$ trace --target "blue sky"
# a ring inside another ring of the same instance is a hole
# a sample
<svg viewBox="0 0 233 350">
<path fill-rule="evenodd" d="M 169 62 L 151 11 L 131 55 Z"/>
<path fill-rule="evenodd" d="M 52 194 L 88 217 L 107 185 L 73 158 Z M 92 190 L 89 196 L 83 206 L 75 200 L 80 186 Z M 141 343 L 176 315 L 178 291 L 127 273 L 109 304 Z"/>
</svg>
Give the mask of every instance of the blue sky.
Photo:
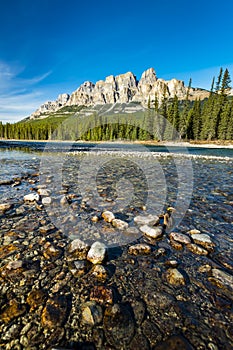
<svg viewBox="0 0 233 350">
<path fill-rule="evenodd" d="M 206 0 L 187 1 L 183 0 L 146 0 L 142 1 L 112 0 L 87 1 L 71 0 L 10 0 L 1 2 L 0 19 L 0 120 L 13 122 L 27 116 L 43 102 L 56 99 L 59 93 L 74 91 L 80 84 L 87 80 L 95 82 L 111 74 L 115 75 L 131 71 L 139 78 L 144 70 L 154 66 L 158 77 L 166 79 L 176 78 L 184 80 L 187 85 L 190 76 L 193 81 L 193 86 L 209 88 L 213 76 L 218 74 L 220 66 L 227 67 L 233 79 L 233 27 L 232 23 L 233 7 L 233 0 L 212 1 Z"/>
</svg>

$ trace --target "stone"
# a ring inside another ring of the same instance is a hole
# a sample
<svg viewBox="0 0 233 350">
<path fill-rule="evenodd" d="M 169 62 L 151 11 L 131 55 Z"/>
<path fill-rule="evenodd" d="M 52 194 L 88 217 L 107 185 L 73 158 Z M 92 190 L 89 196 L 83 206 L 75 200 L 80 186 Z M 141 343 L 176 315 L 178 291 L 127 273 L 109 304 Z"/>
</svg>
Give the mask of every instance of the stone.
<svg viewBox="0 0 233 350">
<path fill-rule="evenodd" d="M 102 214 L 103 219 L 107 222 L 111 223 L 115 218 L 114 214 L 112 212 L 108 211 L 104 211 Z"/>
<path fill-rule="evenodd" d="M 128 228 L 129 224 L 128 226 L 128 223 L 119 219 L 113 219 L 112 221 L 112 225 L 116 228 L 120 230 L 124 230 Z"/>
<path fill-rule="evenodd" d="M 175 286 L 185 285 L 185 279 L 183 275 L 182 275 L 180 271 L 179 271 L 175 268 L 169 268 L 166 273 L 166 278 L 169 283 Z"/>
<path fill-rule="evenodd" d="M 107 340 L 109 344 L 113 346 L 117 349 L 128 349 L 129 345 L 133 338 L 135 333 L 135 325 L 130 310 L 125 306 L 121 304 L 114 304 L 113 306 L 109 306 L 105 311 L 104 316 L 104 332 Z"/>
<path fill-rule="evenodd" d="M 0 186 L 3 185 L 10 185 L 14 183 L 15 182 L 11 179 L 8 179 L 4 180 L 0 180 Z"/>
<path fill-rule="evenodd" d="M 110 287 L 100 286 L 94 286 L 90 294 L 90 300 L 93 300 L 101 304 L 111 304 L 114 302 L 114 298 L 113 291 Z"/>
<path fill-rule="evenodd" d="M 87 273 L 88 267 L 87 261 L 85 260 L 79 260 L 72 262 L 72 263 L 69 267 L 70 271 L 74 277 L 80 277 Z"/>
<path fill-rule="evenodd" d="M 108 273 L 106 269 L 103 265 L 94 265 L 91 271 L 92 275 L 93 275 L 97 278 L 101 280 L 104 280 L 108 277 Z"/>
<path fill-rule="evenodd" d="M 172 268 L 176 268 L 178 266 L 178 262 L 175 260 L 169 260 L 165 262 L 165 265 Z"/>
<path fill-rule="evenodd" d="M 79 239 L 74 239 L 69 245 L 67 251 L 67 260 L 85 260 L 87 257 L 88 252 L 90 248 L 88 244 L 84 242 Z"/>
<path fill-rule="evenodd" d="M 159 218 L 158 216 L 149 214 L 150 215 L 144 216 L 137 216 L 134 218 L 134 222 L 138 225 L 147 225 L 152 226 L 158 223 L 159 223 Z"/>
<path fill-rule="evenodd" d="M 188 233 L 191 235 L 200 234 L 201 232 L 202 231 L 195 229 L 191 229 L 193 230 L 189 230 Z"/>
<path fill-rule="evenodd" d="M 41 290 L 32 290 L 28 295 L 26 300 L 30 307 L 30 311 L 33 311 L 38 308 L 42 305 L 43 305 L 44 301 L 46 300 L 47 294 L 45 291 Z"/>
<path fill-rule="evenodd" d="M 9 323 L 15 318 L 22 315 L 26 312 L 26 308 L 25 304 L 21 304 L 14 299 L 10 300 L 9 304 L 5 305 L 5 306 L 0 314 L 0 320 L 7 324 Z"/>
<path fill-rule="evenodd" d="M 43 254 L 45 258 L 49 260 L 53 258 L 57 259 L 61 257 L 62 255 L 62 251 L 61 249 L 56 247 L 52 244 L 49 241 L 44 251 Z"/>
<path fill-rule="evenodd" d="M 194 242 L 195 243 L 202 246 L 208 250 L 213 250 L 213 249 L 215 245 L 211 240 L 209 235 L 205 234 L 194 234 L 192 237 L 192 238 Z"/>
<path fill-rule="evenodd" d="M 50 224 L 42 226 L 39 228 L 40 233 L 45 234 L 49 233 L 50 232 L 55 229 L 55 227 L 52 223 L 48 223 Z"/>
<path fill-rule="evenodd" d="M 42 200 L 42 204 L 45 205 L 50 205 L 52 201 L 52 198 L 50 197 L 43 197 Z"/>
<path fill-rule="evenodd" d="M 66 297 L 62 295 L 58 295 L 53 298 L 48 299 L 44 308 L 42 312 L 41 319 L 41 323 L 44 328 L 48 328 L 51 329 L 56 328 L 63 325 L 64 324 L 67 317 L 67 302 Z"/>
<path fill-rule="evenodd" d="M 180 243 L 172 239 L 170 239 L 170 243 L 173 248 L 177 250 L 182 250 L 183 249 L 183 245 Z"/>
<path fill-rule="evenodd" d="M 82 314 L 82 322 L 89 325 L 94 326 L 101 323 L 101 322 L 103 318 L 103 314 L 101 306 L 99 305 L 94 301 L 91 301 L 87 302 L 81 306 Z"/>
<path fill-rule="evenodd" d="M 208 251 L 205 249 L 197 245 L 198 244 L 190 243 L 192 244 L 188 244 L 186 245 L 187 249 L 188 249 L 195 254 L 200 255 L 208 255 Z"/>
<path fill-rule="evenodd" d="M 165 342 L 160 343 L 153 348 L 153 350 L 194 350 L 194 349 L 191 344 L 187 341 L 188 340 L 181 335 L 172 335 L 164 341 Z"/>
<path fill-rule="evenodd" d="M 11 209 L 13 205 L 9 203 L 1 203 L 0 206 L 0 211 L 4 212 Z"/>
<path fill-rule="evenodd" d="M 176 241 L 177 242 L 185 244 L 189 244 L 191 243 L 191 239 L 186 235 L 181 233 L 175 232 L 171 232 L 169 236 L 170 238 L 171 239 Z"/>
<path fill-rule="evenodd" d="M 101 264 L 105 258 L 106 254 L 106 247 L 103 243 L 96 241 L 98 242 L 93 243 L 89 251 L 88 250 L 87 259 L 88 260 L 94 264 Z"/>
<path fill-rule="evenodd" d="M 155 239 L 160 238 L 163 234 L 162 228 L 160 227 L 158 227 L 152 228 L 147 225 L 144 225 L 139 228 L 142 233 L 143 231 L 143 234 L 153 239 Z"/>
<path fill-rule="evenodd" d="M 227 285 L 229 287 L 233 290 L 233 276 L 219 269 L 214 268 L 213 270 L 212 268 L 212 276 L 220 281 L 223 285 Z"/>
<path fill-rule="evenodd" d="M 42 196 L 45 196 L 46 197 L 50 195 L 50 191 L 48 191 L 48 190 L 43 188 L 39 188 L 37 191 L 38 194 Z"/>
<path fill-rule="evenodd" d="M 9 244 L 5 246 L 0 246 L 0 259 L 4 259 L 6 257 L 10 255 L 18 250 L 18 247 L 16 245 L 12 244 Z"/>
<path fill-rule="evenodd" d="M 138 244 L 133 245 L 128 248 L 128 254 L 133 255 L 147 255 L 151 253 L 151 247 L 149 245 L 141 243 L 140 245 L 140 243 Z"/>
<path fill-rule="evenodd" d="M 39 201 L 40 197 L 38 193 L 31 193 L 24 196 L 24 201 L 28 202 Z"/>
</svg>

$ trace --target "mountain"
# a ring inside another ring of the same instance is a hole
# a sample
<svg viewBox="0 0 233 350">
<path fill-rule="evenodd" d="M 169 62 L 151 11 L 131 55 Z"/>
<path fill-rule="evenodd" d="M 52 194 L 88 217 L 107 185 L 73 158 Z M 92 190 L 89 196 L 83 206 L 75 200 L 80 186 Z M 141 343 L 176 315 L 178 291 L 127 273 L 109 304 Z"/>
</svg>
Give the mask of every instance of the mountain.
<svg viewBox="0 0 233 350">
<path fill-rule="evenodd" d="M 147 107 L 149 99 L 152 107 L 156 97 L 160 104 L 165 94 L 166 98 L 170 99 L 177 95 L 179 100 L 183 100 L 186 98 L 188 87 L 185 86 L 183 81 L 175 79 L 172 79 L 168 81 L 157 77 L 154 68 L 149 68 L 148 70 L 144 71 L 139 81 L 133 73 L 129 72 L 116 76 L 110 75 L 104 80 L 97 81 L 96 84 L 89 81 L 84 82 L 79 88 L 70 95 L 65 93 L 59 95 L 56 101 L 49 101 L 40 106 L 35 112 L 31 114 L 30 119 L 34 119 L 40 117 L 45 117 L 48 113 L 57 111 L 61 108 L 68 106 L 78 106 L 82 105 L 88 107 L 92 106 L 118 103 L 125 104 L 132 102 L 140 103 L 143 107 Z M 209 93 L 207 90 L 196 88 L 191 88 L 189 92 L 189 100 L 202 99 L 208 97 Z"/>
</svg>

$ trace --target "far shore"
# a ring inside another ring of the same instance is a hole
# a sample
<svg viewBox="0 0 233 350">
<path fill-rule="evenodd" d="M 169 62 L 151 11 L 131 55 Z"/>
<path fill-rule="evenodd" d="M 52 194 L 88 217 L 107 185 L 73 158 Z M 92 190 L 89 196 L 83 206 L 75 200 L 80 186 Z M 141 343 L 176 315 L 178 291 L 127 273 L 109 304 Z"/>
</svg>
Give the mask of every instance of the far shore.
<svg viewBox="0 0 233 350">
<path fill-rule="evenodd" d="M 76 141 L 68 140 L 32 140 L 12 139 L 0 139 L 0 143 L 3 142 L 40 142 L 44 143 L 51 142 L 77 143 L 96 144 L 111 144 L 115 143 L 120 144 L 141 144 L 146 145 L 157 146 L 190 147 L 194 147 L 215 148 L 220 148 L 233 149 L 233 140 L 227 141 L 189 141 L 191 142 L 185 141 L 129 141 L 125 140 L 107 141 L 90 141 L 80 140 Z"/>
</svg>

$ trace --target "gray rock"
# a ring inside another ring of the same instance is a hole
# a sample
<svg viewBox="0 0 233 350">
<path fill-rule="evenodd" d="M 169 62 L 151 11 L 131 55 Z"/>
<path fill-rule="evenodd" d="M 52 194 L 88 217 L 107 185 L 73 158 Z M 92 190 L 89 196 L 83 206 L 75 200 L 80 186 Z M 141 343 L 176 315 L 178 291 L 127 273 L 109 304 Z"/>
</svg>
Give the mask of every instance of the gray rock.
<svg viewBox="0 0 233 350">
<path fill-rule="evenodd" d="M 101 323 L 101 322 L 103 318 L 103 314 L 101 306 L 99 305 L 94 301 L 90 301 L 88 302 L 87 302 L 81 306 L 82 312 L 82 322 L 89 325 L 93 326 L 98 324 Z"/>
<path fill-rule="evenodd" d="M 89 245 L 79 239 L 76 239 L 72 241 L 68 247 L 67 254 L 67 260 L 85 260 L 90 247 L 89 246 Z"/>
<path fill-rule="evenodd" d="M 40 197 L 38 193 L 31 193 L 24 196 L 24 201 L 32 202 L 35 201 L 39 201 Z"/>
<path fill-rule="evenodd" d="M 134 222 L 138 225 L 152 225 L 150 226 L 154 225 L 159 222 L 159 218 L 158 216 L 149 214 L 150 215 L 141 216 L 137 216 L 134 218 Z"/>
<path fill-rule="evenodd" d="M 171 232 L 169 236 L 172 239 L 180 243 L 186 244 L 190 244 L 191 242 L 190 236 L 189 238 L 187 235 L 180 233 L 175 232 Z"/>
<path fill-rule="evenodd" d="M 233 276 L 228 274 L 228 273 L 223 272 L 222 270 L 216 269 L 212 269 L 212 273 L 213 277 L 217 278 L 223 285 L 227 285 L 228 286 L 232 289 L 233 289 Z"/>
<path fill-rule="evenodd" d="M 180 271 L 179 271 L 175 268 L 169 268 L 166 274 L 167 281 L 171 284 L 175 286 L 185 285 L 185 279 L 183 275 L 182 275 Z"/>
<path fill-rule="evenodd" d="M 3 203 L 1 204 L 0 205 L 0 211 L 2 211 L 3 212 L 8 210 L 12 208 L 12 204 L 8 203 Z"/>
<path fill-rule="evenodd" d="M 128 223 L 119 219 L 113 219 L 112 221 L 112 225 L 118 229 L 120 230 L 124 230 L 128 228 L 129 224 L 128 226 Z"/>
<path fill-rule="evenodd" d="M 149 237 L 153 239 L 156 239 L 161 237 L 163 233 L 162 228 L 158 227 L 152 228 L 147 225 L 144 225 L 139 228 L 142 233 Z"/>
<path fill-rule="evenodd" d="M 149 245 L 141 243 L 140 245 L 140 243 L 138 244 L 133 245 L 128 248 L 128 253 L 131 255 L 146 255 L 151 253 L 151 247 Z"/>
<path fill-rule="evenodd" d="M 52 198 L 50 197 L 45 197 L 43 198 L 42 199 L 42 203 L 43 205 L 47 205 L 51 204 L 52 200 Z"/>
<path fill-rule="evenodd" d="M 191 236 L 193 237 L 192 238 L 195 243 L 200 245 L 207 249 L 208 250 L 213 250 L 213 247 L 216 245 L 211 241 L 210 236 L 209 236 L 206 234 L 195 234 Z"/>
<path fill-rule="evenodd" d="M 115 218 L 114 214 L 112 212 L 108 211 L 104 211 L 102 214 L 103 219 L 107 222 L 111 223 Z"/>
<path fill-rule="evenodd" d="M 102 263 L 105 258 L 106 254 L 106 247 L 103 243 L 99 242 L 94 242 L 96 243 L 93 243 L 89 251 L 88 250 L 87 259 L 88 260 L 94 264 L 97 264 Z"/>
</svg>

